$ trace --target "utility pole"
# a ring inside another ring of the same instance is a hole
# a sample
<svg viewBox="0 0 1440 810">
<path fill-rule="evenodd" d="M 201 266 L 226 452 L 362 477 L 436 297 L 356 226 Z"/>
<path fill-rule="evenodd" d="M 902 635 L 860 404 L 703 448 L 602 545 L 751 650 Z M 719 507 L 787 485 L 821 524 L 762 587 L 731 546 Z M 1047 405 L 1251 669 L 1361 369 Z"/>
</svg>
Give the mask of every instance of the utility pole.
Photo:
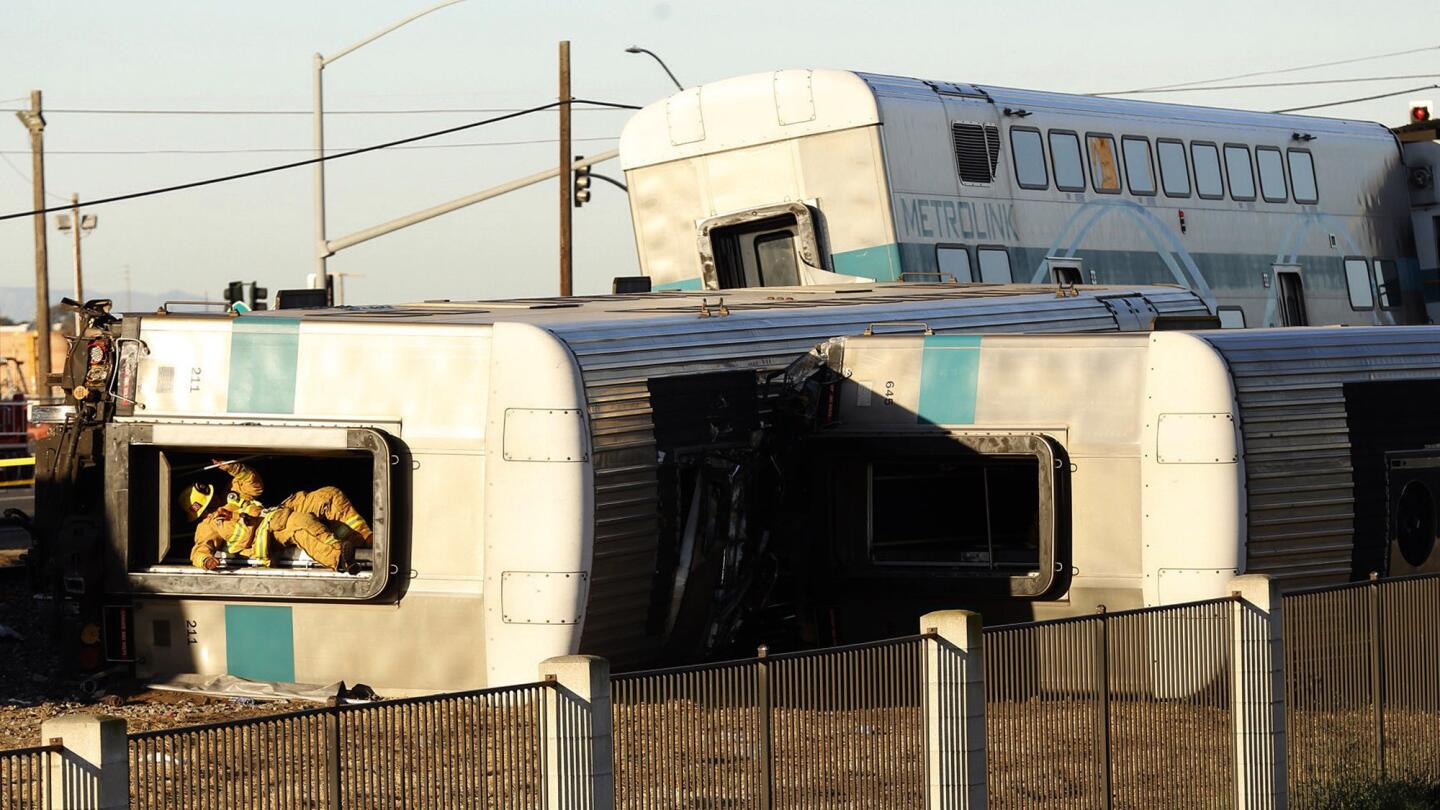
<svg viewBox="0 0 1440 810">
<path fill-rule="evenodd" d="M 37 212 L 34 217 L 36 311 L 35 326 L 37 334 L 36 383 L 34 390 L 37 396 L 48 396 L 53 392 L 48 380 L 52 369 L 51 355 L 47 239 L 43 210 L 45 206 L 43 141 L 44 121 L 41 90 L 32 90 L 30 96 L 30 110 L 17 112 L 17 116 L 29 132 L 32 152 L 32 209 Z"/>
<path fill-rule="evenodd" d="M 96 217 L 92 215 L 81 216 L 78 194 L 71 193 L 71 212 L 67 221 L 65 214 L 57 215 L 60 231 L 71 230 L 73 239 L 73 261 L 75 285 L 75 300 L 84 303 L 82 264 L 81 239 L 83 231 L 93 230 L 96 224 Z M 75 326 L 75 335 L 80 336 L 83 325 L 83 316 L 78 312 L 74 314 Z"/>
<path fill-rule="evenodd" d="M 572 296 L 573 261 L 572 252 L 572 210 L 571 187 L 572 175 L 571 134 L 570 41 L 559 42 L 559 189 L 560 217 L 559 250 L 559 296 Z"/>
</svg>

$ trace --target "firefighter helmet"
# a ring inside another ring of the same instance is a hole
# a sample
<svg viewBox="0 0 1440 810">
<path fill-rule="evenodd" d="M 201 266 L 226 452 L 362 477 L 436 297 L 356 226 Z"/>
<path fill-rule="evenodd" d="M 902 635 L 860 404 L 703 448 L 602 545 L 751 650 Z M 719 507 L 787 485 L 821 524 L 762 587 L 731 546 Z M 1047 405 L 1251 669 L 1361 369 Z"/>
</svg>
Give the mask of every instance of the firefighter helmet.
<svg viewBox="0 0 1440 810">
<path fill-rule="evenodd" d="M 214 487 L 204 483 L 197 483 L 182 489 L 178 501 L 179 508 L 191 521 L 198 520 L 208 507 L 214 496 Z"/>
</svg>

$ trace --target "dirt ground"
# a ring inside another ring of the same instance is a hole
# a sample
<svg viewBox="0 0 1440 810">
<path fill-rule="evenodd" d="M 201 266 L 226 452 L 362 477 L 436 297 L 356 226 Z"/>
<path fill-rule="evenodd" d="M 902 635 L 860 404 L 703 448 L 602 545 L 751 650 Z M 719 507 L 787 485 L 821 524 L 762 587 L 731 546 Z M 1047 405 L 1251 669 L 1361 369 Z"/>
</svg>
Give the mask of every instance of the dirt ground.
<svg viewBox="0 0 1440 810">
<path fill-rule="evenodd" d="M 74 712 L 100 713 L 125 718 L 130 731 L 142 731 L 311 708 L 313 704 L 286 702 L 259 703 L 148 690 L 122 682 L 110 683 L 97 694 L 86 696 L 80 688 L 81 678 L 62 676 L 40 604 L 28 587 L 23 561 L 28 537 L 21 531 L 0 530 L 0 750 L 32 746 L 40 743 L 40 725 L 47 718 Z M 8 501 L 17 496 L 6 492 Z"/>
</svg>

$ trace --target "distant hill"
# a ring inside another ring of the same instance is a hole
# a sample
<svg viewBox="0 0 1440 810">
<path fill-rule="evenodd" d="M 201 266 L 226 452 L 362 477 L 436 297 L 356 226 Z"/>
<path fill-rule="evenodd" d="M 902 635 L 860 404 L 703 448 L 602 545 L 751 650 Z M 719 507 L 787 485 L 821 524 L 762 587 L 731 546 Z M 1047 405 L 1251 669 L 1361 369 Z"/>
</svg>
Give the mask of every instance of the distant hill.
<svg viewBox="0 0 1440 810">
<path fill-rule="evenodd" d="M 128 308 L 125 292 L 102 291 L 87 291 L 87 298 L 108 297 L 114 301 L 116 311 L 152 312 L 167 300 L 198 300 L 204 298 L 203 294 L 174 290 L 158 293 L 135 291 L 130 295 Z M 34 318 L 34 289 L 27 287 L 0 287 L 0 314 L 17 322 L 28 322 Z M 57 302 L 70 291 L 52 287 L 52 300 Z"/>
</svg>

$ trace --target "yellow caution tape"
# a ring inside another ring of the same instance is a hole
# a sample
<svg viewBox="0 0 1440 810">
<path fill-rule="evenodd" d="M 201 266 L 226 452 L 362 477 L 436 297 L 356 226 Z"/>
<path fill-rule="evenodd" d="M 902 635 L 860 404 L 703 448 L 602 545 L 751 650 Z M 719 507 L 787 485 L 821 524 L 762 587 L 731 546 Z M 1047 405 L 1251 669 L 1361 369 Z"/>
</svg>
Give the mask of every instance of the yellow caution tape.
<svg viewBox="0 0 1440 810">
<path fill-rule="evenodd" d="M 0 459 L 0 468 L 7 467 L 30 466 L 35 464 L 35 457 L 26 457 L 24 458 L 18 458 Z"/>
</svg>

